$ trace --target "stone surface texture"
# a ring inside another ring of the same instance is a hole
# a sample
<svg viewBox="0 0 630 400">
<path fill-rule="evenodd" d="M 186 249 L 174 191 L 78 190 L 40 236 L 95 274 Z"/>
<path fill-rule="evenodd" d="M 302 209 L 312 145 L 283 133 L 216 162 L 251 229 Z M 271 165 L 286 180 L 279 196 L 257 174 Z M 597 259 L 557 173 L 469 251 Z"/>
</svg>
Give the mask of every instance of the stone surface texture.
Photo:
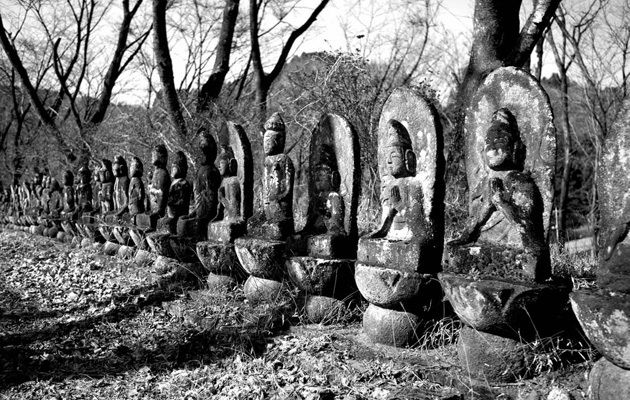
<svg viewBox="0 0 630 400">
<path fill-rule="evenodd" d="M 422 321 L 420 317 L 415 314 L 403 311 L 398 311 L 379 307 L 371 303 L 366 310 L 363 317 L 363 331 L 371 341 L 382 344 L 399 347 L 407 346 L 416 342 L 419 337 L 419 327 Z"/>
<path fill-rule="evenodd" d="M 609 290 L 630 293 L 630 264 L 628 260 L 630 256 L 630 239 L 627 234 L 630 226 L 630 99 L 626 99 L 621 108 L 606 140 L 600 164 L 598 186 L 599 206 L 602 230 L 601 234 L 603 247 L 600 252 L 602 256 L 597 274 L 598 286 Z"/>
<path fill-rule="evenodd" d="M 589 374 L 589 383 L 591 395 L 593 400 L 613 400 L 630 399 L 630 370 L 620 368 L 603 357 L 602 359 L 595 363 Z"/>
<path fill-rule="evenodd" d="M 612 294 L 603 292 L 594 292 L 580 291 L 570 294 L 571 305 L 576 316 L 588 338 L 603 356 L 615 365 L 625 369 L 630 369 L 630 295 L 621 293 Z"/>
</svg>

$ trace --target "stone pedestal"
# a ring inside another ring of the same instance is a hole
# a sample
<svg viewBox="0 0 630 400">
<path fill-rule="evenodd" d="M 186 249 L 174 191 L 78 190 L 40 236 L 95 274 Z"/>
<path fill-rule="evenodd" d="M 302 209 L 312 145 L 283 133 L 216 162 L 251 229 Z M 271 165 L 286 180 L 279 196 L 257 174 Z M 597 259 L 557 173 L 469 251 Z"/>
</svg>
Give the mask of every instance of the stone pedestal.
<svg viewBox="0 0 630 400">
<path fill-rule="evenodd" d="M 393 241 L 364 237 L 359 240 L 355 273 L 356 285 L 363 296 L 370 304 L 363 318 L 364 330 L 370 339 L 378 343 L 396 346 L 409 346 L 418 340 L 418 328 L 423 322 L 436 318 L 441 300 L 442 294 L 434 272 L 436 270 L 435 255 L 429 256 L 429 251 L 421 249 L 420 243 L 413 241 Z"/>
<path fill-rule="evenodd" d="M 356 291 L 353 277 L 354 273 L 354 260 L 342 259 L 327 259 L 308 256 L 300 256 L 287 259 L 286 264 L 286 269 L 291 280 L 306 296 L 304 310 L 309 320 L 318 323 L 328 320 L 333 320 L 331 317 L 340 313 L 339 307 L 343 307 L 345 299 L 349 299 Z M 331 307 L 327 311 L 326 307 Z"/>
<path fill-rule="evenodd" d="M 114 256 L 117 255 L 121 245 L 112 241 L 107 241 L 104 246 L 103 249 L 103 253 L 110 256 Z"/>
<path fill-rule="evenodd" d="M 416 343 L 419 338 L 419 331 L 421 326 L 422 320 L 419 316 L 413 313 L 388 309 L 370 304 L 366 310 L 363 317 L 363 330 L 371 341 L 392 346 L 401 347 L 407 346 Z"/>
<path fill-rule="evenodd" d="M 623 369 L 630 370 L 630 294 L 603 291 L 597 292 L 580 291 L 572 293 L 570 297 L 573 310 L 586 335 L 591 342 L 604 357 L 614 364 Z"/>
<path fill-rule="evenodd" d="M 630 369 L 624 369 L 612 363 L 604 357 L 595 363 L 589 375 L 589 385 L 591 394 L 593 400 L 611 400 L 630 399 Z"/>
<path fill-rule="evenodd" d="M 206 270 L 209 271 L 208 284 L 211 289 L 213 286 L 220 287 L 233 287 L 236 283 L 245 279 L 246 274 L 239 261 L 233 244 L 219 242 L 212 240 L 198 242 L 196 246 L 196 254 Z"/>
<path fill-rule="evenodd" d="M 284 276 L 286 241 L 270 240 L 254 237 L 243 237 L 235 240 L 235 252 L 244 270 L 251 275 L 246 282 L 244 288 L 245 294 L 250 301 L 255 302 L 270 300 L 274 299 L 281 291 L 282 287 L 282 280 Z"/>
<path fill-rule="evenodd" d="M 212 222 L 207 225 L 207 238 L 220 243 L 227 244 L 233 243 L 235 239 L 244 236 L 247 230 L 247 226 L 245 221 L 234 222 L 224 221 L 217 222 Z"/>
<path fill-rule="evenodd" d="M 527 375 L 527 368 L 534 356 L 528 345 L 515 340 L 483 332 L 467 327 L 461 329 L 457 347 L 460 363 L 466 374 L 485 382 L 499 382 L 503 383 L 512 382 Z"/>
</svg>

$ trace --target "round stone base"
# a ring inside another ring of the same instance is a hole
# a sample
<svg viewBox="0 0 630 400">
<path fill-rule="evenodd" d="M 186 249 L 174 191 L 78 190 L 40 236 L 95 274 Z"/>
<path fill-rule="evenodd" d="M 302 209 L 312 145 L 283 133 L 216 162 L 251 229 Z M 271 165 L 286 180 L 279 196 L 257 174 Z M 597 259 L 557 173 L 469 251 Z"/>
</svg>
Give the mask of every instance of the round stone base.
<svg viewBox="0 0 630 400">
<path fill-rule="evenodd" d="M 126 259 L 130 259 L 134 257 L 135 248 L 130 246 L 125 245 L 121 245 L 119 249 L 117 254 L 119 258 Z"/>
<path fill-rule="evenodd" d="M 61 241 L 63 242 L 68 235 L 67 233 L 62 231 L 58 231 L 57 235 L 56 236 L 57 240 Z"/>
<path fill-rule="evenodd" d="M 593 400 L 609 400 L 630 399 L 630 370 L 621 368 L 613 364 L 603 357 L 595 363 L 589 375 L 589 382 Z"/>
<path fill-rule="evenodd" d="M 81 247 L 83 248 L 87 248 L 91 246 L 93 242 L 92 241 L 91 239 L 85 238 L 81 240 Z"/>
<path fill-rule="evenodd" d="M 59 229 L 55 226 L 52 227 L 48 229 L 48 234 L 47 236 L 51 238 L 56 238 L 59 232 Z"/>
<path fill-rule="evenodd" d="M 250 303 L 263 303 L 261 302 L 269 303 L 281 301 L 284 294 L 284 287 L 283 283 L 278 281 L 251 276 L 245 282 L 243 290 L 246 297 Z"/>
<path fill-rule="evenodd" d="M 214 241 L 204 241 L 196 243 L 196 252 L 197 256 L 204 266 L 209 272 L 221 275 L 239 275 L 244 279 L 244 272 L 238 260 L 235 250 L 234 245 L 221 243 Z"/>
<path fill-rule="evenodd" d="M 306 300 L 304 311 L 309 321 L 313 323 L 319 323 L 326 324 L 337 323 L 345 319 L 348 314 L 346 304 L 341 300 L 324 296 L 309 296 Z"/>
<path fill-rule="evenodd" d="M 146 250 L 137 250 L 137 251 L 134 257 L 134 264 L 137 266 L 145 266 L 150 264 L 154 262 L 155 260 L 155 255 L 150 252 Z"/>
<path fill-rule="evenodd" d="M 104 246 L 103 249 L 103 253 L 106 255 L 113 256 L 117 255 L 118 251 L 119 250 L 121 246 L 117 243 L 111 242 L 112 241 L 107 241 Z"/>
<path fill-rule="evenodd" d="M 478 331 L 466 326 L 460 332 L 460 337 L 458 343 L 458 355 L 461 366 L 466 371 L 474 378 L 489 382 L 505 383 L 512 382 L 526 375 L 527 371 L 528 360 L 533 356 L 527 345 L 514 340 Z"/>
<path fill-rule="evenodd" d="M 45 227 L 43 225 L 39 225 L 35 227 L 34 232 L 35 234 L 39 235 L 43 235 L 43 234 Z"/>
<path fill-rule="evenodd" d="M 272 279 L 280 277 L 284 270 L 286 242 L 282 241 L 272 240 L 250 237 L 244 237 L 235 240 L 235 250 L 238 258 L 242 266 L 250 275 L 254 275 L 261 278 Z"/>
<path fill-rule="evenodd" d="M 372 342 L 398 347 L 404 347 L 415 343 L 418 339 L 418 330 L 421 320 L 419 316 L 408 312 L 392 310 L 379 307 L 371 303 L 366 310 L 363 317 L 363 330 Z"/>
<path fill-rule="evenodd" d="M 206 280 L 208 287 L 208 289 L 213 291 L 216 290 L 230 289 L 235 287 L 237 284 L 237 280 L 231 276 L 215 274 L 210 272 Z"/>
</svg>

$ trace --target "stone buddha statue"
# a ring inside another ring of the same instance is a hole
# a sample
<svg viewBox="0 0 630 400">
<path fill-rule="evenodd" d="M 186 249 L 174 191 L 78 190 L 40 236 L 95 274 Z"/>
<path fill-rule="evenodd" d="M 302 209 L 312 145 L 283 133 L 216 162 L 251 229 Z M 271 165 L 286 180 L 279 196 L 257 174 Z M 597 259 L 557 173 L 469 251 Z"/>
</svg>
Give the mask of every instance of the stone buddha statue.
<svg viewBox="0 0 630 400">
<path fill-rule="evenodd" d="M 208 226 L 208 239 L 224 243 L 231 243 L 236 238 L 245 234 L 246 228 L 246 223 L 242 214 L 242 203 L 241 182 L 237 175 L 238 163 L 231 147 L 227 145 L 222 145 L 220 153 L 218 157 L 218 168 L 221 178 L 221 182 L 218 192 L 218 210 L 215 218 Z"/>
<path fill-rule="evenodd" d="M 331 146 L 323 143 L 318 150 L 317 164 L 312 167 L 312 184 L 306 221 L 302 230 L 292 236 L 291 250 L 296 254 L 310 255 L 316 257 L 341 259 L 352 258 L 354 244 L 347 241 L 347 233 L 344 225 L 345 211 L 345 203 L 343 197 L 339 194 L 341 180 L 334 151 Z"/>
<path fill-rule="evenodd" d="M 263 146 L 265 156 L 263 174 L 263 207 L 266 220 L 262 227 L 264 236 L 271 239 L 283 240 L 293 233 L 294 229 L 293 222 L 293 203 L 294 167 L 291 159 L 284 151 L 286 136 L 286 130 L 285 125 L 279 113 L 274 113 L 264 125 Z"/>
<path fill-rule="evenodd" d="M 143 171 L 143 162 L 137 157 L 133 157 L 131 161 L 130 170 L 131 179 L 130 180 L 128 192 L 128 205 L 129 213 L 132 217 L 145 212 L 145 190 L 144 183 L 142 179 Z"/>
<path fill-rule="evenodd" d="M 127 164 L 122 156 L 119 155 L 114 158 L 113 171 L 115 177 L 115 181 L 113 190 L 113 194 L 115 217 L 120 218 L 124 214 L 128 212 L 128 195 L 130 183 L 128 172 Z"/>
<path fill-rule="evenodd" d="M 177 222 L 180 217 L 188 215 L 190 206 L 190 199 L 192 192 L 192 185 L 186 179 L 188 168 L 187 160 L 185 155 L 182 151 L 178 151 L 175 156 L 172 166 L 171 176 L 172 182 L 170 186 L 167 204 L 166 216 L 158 221 L 158 231 L 165 230 L 175 235 L 177 231 Z"/>
<path fill-rule="evenodd" d="M 416 173 L 416 156 L 412 148 L 412 143 L 406 128 L 399 122 L 395 120 L 389 120 L 388 125 L 386 146 L 384 150 L 388 175 L 382 177 L 381 199 L 382 207 L 382 218 L 381 225 L 378 230 L 368 236 L 374 239 L 381 238 L 394 241 L 421 241 L 426 232 L 422 199 L 423 195 L 421 185 L 412 179 Z"/>
<path fill-rule="evenodd" d="M 241 187 L 240 182 L 237 176 L 237 163 L 232 150 L 228 145 L 222 145 L 218 160 L 218 170 L 221 176 L 221 184 L 218 190 L 219 211 L 217 214 L 217 219 L 222 217 L 223 221 L 232 222 L 242 220 L 241 211 Z"/>
<path fill-rule="evenodd" d="M 64 174 L 63 202 L 62 218 L 71 219 L 74 217 L 76 209 L 75 197 L 74 180 L 74 175 L 71 171 L 67 170 Z"/>
<path fill-rule="evenodd" d="M 54 218 L 59 218 L 64 208 L 64 202 L 61 185 L 59 183 L 55 178 L 51 178 L 50 189 L 50 200 L 49 205 L 50 215 Z"/>
<path fill-rule="evenodd" d="M 543 223 L 543 207 L 537 187 L 529 172 L 524 171 L 526 149 L 521 139 L 516 117 L 506 108 L 500 108 L 493 114 L 492 121 L 485 138 L 484 158 L 489 170 L 488 176 L 474 190 L 472 197 L 471 214 L 464 229 L 458 237 L 448 242 L 448 246 L 460 246 L 480 242 L 501 248 L 506 246 L 518 249 L 523 248 L 525 258 L 522 262 L 522 270 L 528 277 L 537 281 L 543 281 L 550 277 L 551 271 L 548 249 L 545 238 Z"/>
<path fill-rule="evenodd" d="M 193 210 L 187 215 L 180 217 L 177 228 L 177 234 L 181 236 L 205 236 L 208 222 L 216 217 L 218 208 L 218 202 L 217 193 L 220 182 L 220 174 L 214 164 L 217 153 L 217 147 L 216 142 L 212 136 L 204 130 L 201 130 L 200 145 L 201 155 L 200 166 L 194 180 L 194 199 Z"/>
<path fill-rule="evenodd" d="M 80 181 L 77 185 L 76 191 L 77 205 L 79 211 L 83 213 L 83 212 L 88 213 L 93 211 L 92 197 L 91 172 L 87 166 L 82 166 L 78 171 Z"/>
<path fill-rule="evenodd" d="M 162 144 L 160 144 L 155 146 L 152 152 L 152 163 L 154 167 L 151 181 L 149 195 L 151 208 L 148 210 L 151 217 L 151 224 L 153 228 L 158 219 L 165 216 L 171 180 L 166 167 L 168 160 L 168 155 L 166 147 Z"/>
<path fill-rule="evenodd" d="M 113 194 L 114 184 L 114 178 L 111 161 L 107 159 L 101 159 L 101 167 L 99 170 L 99 179 L 100 183 L 99 200 L 101 214 L 104 215 L 114 210 Z"/>
</svg>

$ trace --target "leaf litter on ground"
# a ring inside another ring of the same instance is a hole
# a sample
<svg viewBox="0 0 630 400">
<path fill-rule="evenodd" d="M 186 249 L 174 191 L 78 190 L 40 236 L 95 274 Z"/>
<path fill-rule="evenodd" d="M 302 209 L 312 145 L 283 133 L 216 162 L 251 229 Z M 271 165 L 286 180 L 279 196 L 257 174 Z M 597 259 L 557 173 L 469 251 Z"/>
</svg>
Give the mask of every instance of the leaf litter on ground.
<svg viewBox="0 0 630 400">
<path fill-rule="evenodd" d="M 362 335 L 358 320 L 329 326 L 303 324 L 290 303 L 254 306 L 247 303 L 241 289 L 221 293 L 186 284 L 158 285 L 149 282 L 145 274 L 135 274 L 132 261 L 103 256 L 90 249 L 77 249 L 53 240 L 20 232 L 1 231 L 0 239 L 0 398 L 15 399 L 31 398 L 218 399 L 451 399 L 465 398 L 450 385 L 457 380 L 454 344 L 433 349 L 396 349 L 370 344 Z"/>
</svg>

